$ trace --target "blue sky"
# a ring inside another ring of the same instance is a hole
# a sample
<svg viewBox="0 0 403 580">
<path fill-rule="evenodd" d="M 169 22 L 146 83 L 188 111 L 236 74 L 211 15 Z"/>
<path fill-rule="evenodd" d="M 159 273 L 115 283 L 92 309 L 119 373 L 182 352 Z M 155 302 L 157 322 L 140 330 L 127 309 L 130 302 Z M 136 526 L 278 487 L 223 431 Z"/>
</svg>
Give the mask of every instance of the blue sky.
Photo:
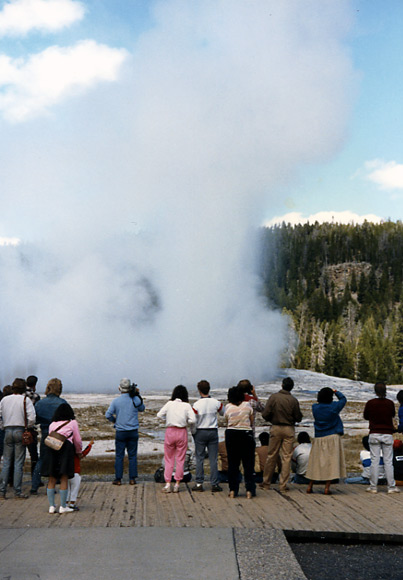
<svg viewBox="0 0 403 580">
<path fill-rule="evenodd" d="M 126 90 L 125 104 L 131 98 L 136 107 L 135 85 L 143 65 L 138 56 L 139 46 L 152 52 L 153 43 L 174 42 L 175 27 L 180 27 L 180 18 L 170 18 L 169 10 L 181 10 L 186 3 L 178 1 L 155 2 L 144 0 L 129 2 L 122 0 L 11 0 L 0 2 L 0 131 L 0 154 L 12 143 L 12 151 L 24 150 L 28 166 L 35 165 L 35 147 L 27 146 L 34 141 L 45 151 L 57 133 L 71 145 L 87 132 L 86 120 L 91 116 L 91 100 L 99 115 L 113 109 Z M 341 79 L 345 103 L 335 106 L 334 117 L 341 117 L 339 133 L 329 147 L 302 162 L 298 157 L 288 178 L 279 178 L 274 195 L 272 183 L 266 184 L 269 191 L 266 200 L 260 199 L 258 212 L 262 223 L 280 219 L 302 220 L 312 216 L 319 219 L 359 219 L 363 216 L 375 219 L 400 219 L 403 199 L 403 113 L 402 108 L 403 70 L 403 4 L 398 0 L 352 0 L 341 3 L 335 19 L 335 37 L 352 70 Z M 3 216 L 0 220 L 0 238 L 35 238 L 28 221 L 40 222 L 41 218 L 32 199 L 28 200 L 26 216 L 13 217 L 13 196 L 17 205 L 21 203 L 16 190 L 24 186 L 17 163 L 12 174 L 9 151 L 2 159 L 8 170 L 5 179 Z M 329 10 L 331 3 L 318 0 L 292 1 L 283 3 L 280 26 L 297 10 L 302 20 L 307 9 L 320 20 L 321 11 Z M 223 0 L 216 19 L 224 31 L 231 13 L 230 5 Z M 124 135 L 130 131 L 130 123 L 116 115 L 107 121 Z M 74 194 L 89 199 L 97 195 L 98 183 L 88 179 L 85 192 L 77 190 Z M 46 184 L 46 163 L 40 176 L 31 175 L 31 180 L 38 179 L 37 188 L 32 190 L 37 198 Z M 198 13 L 184 15 L 184 24 L 198 32 Z M 275 2 L 251 3 L 271 11 L 274 19 L 279 11 Z M 172 26 L 172 37 L 156 32 L 161 21 Z M 178 43 L 177 51 L 183 50 L 184 62 L 191 58 L 185 51 L 190 45 Z M 207 2 L 208 10 L 201 16 L 215 18 L 212 3 Z M 329 117 L 323 121 L 331 124 L 333 103 L 329 103 Z M 43 231 L 48 231 L 48 216 L 44 218 Z M 334 63 L 329 59 L 325 65 L 330 71 Z M 59 212 L 67 199 L 61 198 Z M 228 95 L 231 90 L 231 79 L 228 84 Z"/>
</svg>

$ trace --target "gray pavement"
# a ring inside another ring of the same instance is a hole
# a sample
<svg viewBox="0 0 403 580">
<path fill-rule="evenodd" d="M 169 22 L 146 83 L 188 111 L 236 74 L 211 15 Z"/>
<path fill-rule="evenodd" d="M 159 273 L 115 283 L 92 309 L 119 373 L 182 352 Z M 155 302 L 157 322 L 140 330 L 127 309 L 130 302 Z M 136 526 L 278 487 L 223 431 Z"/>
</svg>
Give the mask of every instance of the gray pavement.
<svg viewBox="0 0 403 580">
<path fill-rule="evenodd" d="M 278 530 L 255 530 L 224 528 L 66 528 L 48 528 L 0 529 L 0 580 L 108 580 L 116 578 L 120 580 L 154 580 L 159 577 L 168 580 L 258 580 L 270 579 L 305 580 L 304 576 L 282 532 Z"/>
</svg>

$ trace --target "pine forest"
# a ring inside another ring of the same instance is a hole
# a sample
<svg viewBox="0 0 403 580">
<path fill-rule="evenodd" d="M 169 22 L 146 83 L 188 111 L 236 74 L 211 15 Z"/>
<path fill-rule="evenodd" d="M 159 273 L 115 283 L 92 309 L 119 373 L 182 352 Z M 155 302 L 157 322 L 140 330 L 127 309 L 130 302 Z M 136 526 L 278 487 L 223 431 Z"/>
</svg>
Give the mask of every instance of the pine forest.
<svg viewBox="0 0 403 580">
<path fill-rule="evenodd" d="M 319 223 L 293 226 L 286 224 L 263 229 L 261 266 L 264 285 L 264 293 L 270 307 L 279 308 L 285 314 L 289 315 L 290 331 L 286 364 L 296 368 L 316 371 L 335 376 L 371 382 L 382 381 L 391 384 L 403 384 L 403 222 L 388 222 L 378 224 L 366 222 L 360 225 L 349 224 Z"/>
</svg>

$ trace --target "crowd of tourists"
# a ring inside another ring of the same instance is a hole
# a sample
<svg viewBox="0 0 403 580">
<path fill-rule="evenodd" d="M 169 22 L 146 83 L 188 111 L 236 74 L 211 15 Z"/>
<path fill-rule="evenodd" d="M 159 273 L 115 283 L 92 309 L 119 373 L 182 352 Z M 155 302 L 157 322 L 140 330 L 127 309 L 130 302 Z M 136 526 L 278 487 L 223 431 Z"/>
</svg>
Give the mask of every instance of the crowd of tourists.
<svg viewBox="0 0 403 580">
<path fill-rule="evenodd" d="M 314 420 L 314 439 L 305 431 L 295 432 L 295 426 L 303 420 L 298 399 L 291 394 L 295 382 L 289 377 L 283 379 L 281 390 L 270 395 L 265 405 L 260 401 L 252 384 L 246 378 L 229 389 L 225 404 L 210 395 L 210 383 L 204 379 L 197 384 L 199 399 L 191 405 L 187 388 L 181 384 L 174 388 L 170 399 L 157 414 L 158 419 L 165 422 L 164 463 L 158 473 L 163 482 L 162 493 L 179 493 L 181 483 L 191 480 L 189 430 L 193 438 L 195 454 L 195 480 L 192 490 L 199 493 L 205 490 L 205 461 L 208 457 L 210 470 L 209 481 L 210 490 L 214 493 L 223 491 L 222 482 L 228 483 L 229 498 L 237 498 L 243 480 L 247 500 L 256 497 L 256 487 L 266 491 L 277 481 L 279 493 L 287 493 L 289 481 L 300 485 L 307 484 L 306 492 L 311 495 L 315 484 L 324 484 L 324 494 L 330 495 L 332 482 L 366 483 L 368 493 L 378 493 L 378 484 L 385 483 L 389 494 L 400 492 L 397 485 L 403 485 L 403 442 L 393 437 L 394 433 L 403 431 L 403 390 L 397 393 L 399 405 L 398 422 L 395 422 L 395 405 L 386 395 L 386 387 L 382 382 L 374 385 L 375 397 L 366 403 L 363 416 L 369 423 L 369 436 L 364 437 L 361 458 L 363 471 L 360 477 L 347 478 L 342 439 L 344 431 L 340 414 L 348 401 L 341 392 L 327 387 L 321 389 L 312 408 Z M 50 513 L 71 513 L 79 509 L 76 504 L 81 480 L 80 460 L 92 450 L 93 439 L 84 449 L 78 424 L 72 407 L 61 397 L 62 383 L 57 377 L 48 381 L 43 399 L 36 392 L 37 377 L 31 375 L 25 380 L 17 377 L 11 385 L 3 388 L 0 403 L 0 455 L 3 459 L 0 481 L 0 499 L 5 500 L 8 486 L 12 487 L 15 499 L 25 499 L 29 496 L 22 492 L 23 470 L 27 449 L 31 460 L 31 495 L 37 495 L 39 487 L 44 486 L 43 478 L 47 478 L 46 488 Z M 112 485 L 122 486 L 125 452 L 128 456 L 129 484 L 135 486 L 138 475 L 137 455 L 139 436 L 139 414 L 145 410 L 144 401 L 137 386 L 125 377 L 119 384 L 120 395 L 113 400 L 105 414 L 106 419 L 113 423 L 115 431 L 115 478 Z M 270 424 L 269 430 L 259 434 L 260 445 L 256 446 L 255 427 L 257 412 Z M 218 418 L 225 417 L 225 441 L 219 441 Z M 55 506 L 56 485 L 59 485 L 60 507 Z M 39 442 L 37 426 L 41 429 Z"/>
</svg>

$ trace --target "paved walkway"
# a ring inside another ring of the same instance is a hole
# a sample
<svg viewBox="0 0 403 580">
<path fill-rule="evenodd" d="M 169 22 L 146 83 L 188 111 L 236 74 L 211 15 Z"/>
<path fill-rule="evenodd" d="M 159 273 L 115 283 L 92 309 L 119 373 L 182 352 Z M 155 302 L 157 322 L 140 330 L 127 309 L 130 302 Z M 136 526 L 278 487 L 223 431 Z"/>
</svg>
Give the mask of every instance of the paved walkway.
<svg viewBox="0 0 403 580">
<path fill-rule="evenodd" d="M 166 580 L 260 580 L 269 579 L 306 580 L 281 531 L 233 530 L 229 528 L 200 529 L 148 528 L 80 528 L 34 529 L 0 529 L 0 580 L 108 580 L 112 579 L 127 580 L 155 580 L 159 578 Z M 61 518 L 70 517 L 62 514 Z"/>
</svg>

